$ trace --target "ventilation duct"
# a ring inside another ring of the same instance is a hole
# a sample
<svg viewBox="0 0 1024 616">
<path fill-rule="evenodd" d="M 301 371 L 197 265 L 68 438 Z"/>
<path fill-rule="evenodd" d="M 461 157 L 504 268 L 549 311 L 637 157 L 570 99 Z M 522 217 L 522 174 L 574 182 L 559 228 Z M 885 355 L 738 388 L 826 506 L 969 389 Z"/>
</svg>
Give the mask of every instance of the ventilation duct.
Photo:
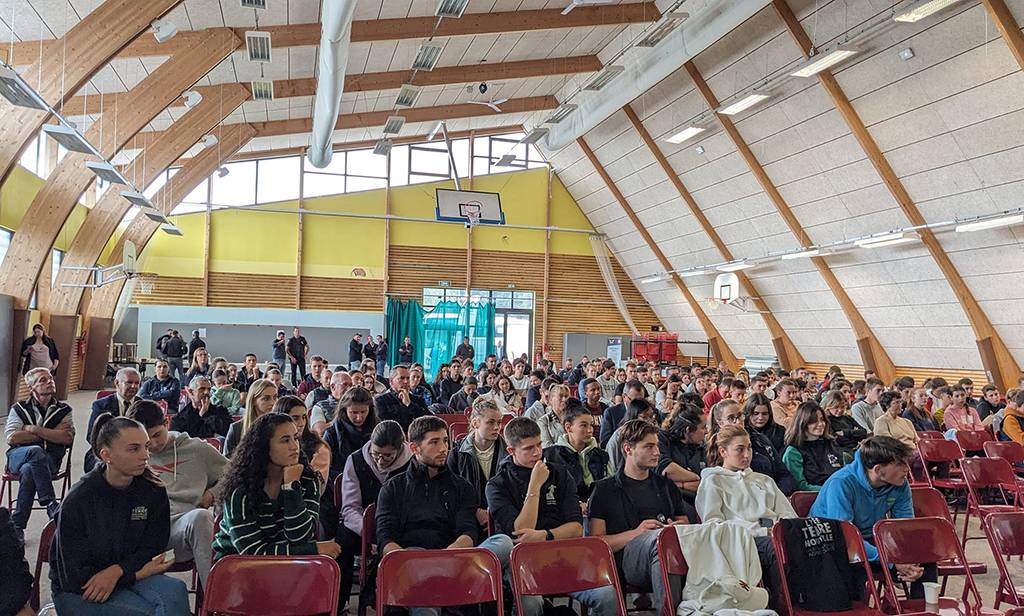
<svg viewBox="0 0 1024 616">
<path fill-rule="evenodd" d="M 770 4 L 770 0 L 709 0 L 705 7 L 696 12 L 679 27 L 670 32 L 661 43 L 652 49 L 641 49 L 639 53 L 633 51 L 621 60 L 614 60 L 625 65 L 625 70 L 614 78 L 614 87 L 607 87 L 595 92 L 586 92 L 570 102 L 578 104 L 580 108 L 560 123 L 551 125 L 550 131 L 542 143 L 548 151 L 558 150 L 570 144 L 663 80 L 742 23 Z"/>
<path fill-rule="evenodd" d="M 324 168 L 330 164 L 333 152 L 333 135 L 340 110 L 340 105 L 344 88 L 345 73 L 349 56 L 349 47 L 352 23 L 357 0 L 333 0 L 323 4 L 322 26 L 319 59 L 317 70 L 317 88 L 314 106 L 313 123 L 310 148 L 307 153 L 307 160 L 316 168 Z"/>
<path fill-rule="evenodd" d="M 270 32 L 264 31 L 248 31 L 244 34 L 249 62 L 272 63 L 272 55 L 271 36 Z"/>
</svg>

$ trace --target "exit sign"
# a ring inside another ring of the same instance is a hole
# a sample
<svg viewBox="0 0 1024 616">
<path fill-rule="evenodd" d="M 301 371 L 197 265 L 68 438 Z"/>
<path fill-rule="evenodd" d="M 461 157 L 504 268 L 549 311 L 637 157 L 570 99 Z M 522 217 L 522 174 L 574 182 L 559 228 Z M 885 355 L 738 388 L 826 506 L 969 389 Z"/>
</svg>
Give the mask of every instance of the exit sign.
<svg viewBox="0 0 1024 616">
<path fill-rule="evenodd" d="M 447 280 L 442 280 L 438 282 L 439 286 L 444 287 L 450 287 L 451 285 L 451 281 Z"/>
<path fill-rule="evenodd" d="M 508 288 L 511 289 L 515 289 L 515 284 L 508 284 Z"/>
</svg>

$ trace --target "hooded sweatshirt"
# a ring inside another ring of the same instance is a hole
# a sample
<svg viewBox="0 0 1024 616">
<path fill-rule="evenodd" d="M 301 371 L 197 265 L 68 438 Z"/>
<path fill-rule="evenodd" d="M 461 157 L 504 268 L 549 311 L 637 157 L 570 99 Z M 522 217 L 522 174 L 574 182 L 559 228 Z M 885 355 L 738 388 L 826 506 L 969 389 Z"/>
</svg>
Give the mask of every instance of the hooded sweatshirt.
<svg viewBox="0 0 1024 616">
<path fill-rule="evenodd" d="M 342 506 L 341 515 L 344 525 L 355 534 L 362 536 L 362 519 L 365 508 L 376 500 L 364 502 L 363 495 L 364 488 L 368 488 L 367 493 L 379 492 L 380 488 L 392 472 L 404 470 L 412 456 L 410 445 L 405 443 L 394 460 L 386 467 L 379 466 L 370 456 L 371 443 L 368 441 L 359 451 L 353 452 L 345 464 L 342 475 Z M 374 477 L 373 486 L 363 486 L 356 465 L 356 456 L 360 457 Z"/>
<path fill-rule="evenodd" d="M 172 522 L 184 514 L 200 507 L 204 491 L 214 489 L 223 470 L 227 463 L 227 459 L 207 442 L 183 433 L 169 432 L 169 441 L 161 452 L 150 452 L 149 463 L 152 470 L 165 486 L 170 504 L 170 509 Z"/>
<path fill-rule="evenodd" d="M 798 516 L 787 498 L 771 477 L 755 472 L 748 468 L 740 471 L 732 471 L 720 466 L 706 467 L 702 472 L 695 503 L 698 514 L 703 522 L 719 521 L 742 525 L 756 536 L 767 536 L 769 527 L 762 524 L 761 519 L 770 520 L 772 525 L 783 518 L 797 518 Z"/>
<path fill-rule="evenodd" d="M 873 527 L 875 523 L 891 514 L 892 519 L 914 518 L 913 504 L 909 483 L 905 480 L 898 486 L 887 484 L 880 488 L 875 488 L 870 485 L 858 450 L 852 463 L 835 472 L 824 484 L 810 512 L 811 517 L 821 517 L 848 521 L 858 528 L 863 538 L 873 540 Z M 865 551 L 869 561 L 879 561 L 878 549 L 865 540 Z"/>
<path fill-rule="evenodd" d="M 602 479 L 613 474 L 615 470 L 611 463 L 609 454 L 601 449 L 597 439 L 592 437 L 590 442 L 579 452 L 570 444 L 568 434 L 563 434 L 558 437 L 555 444 L 544 450 L 544 462 L 553 462 L 564 465 L 575 482 L 578 495 L 580 501 L 586 501 L 592 491 L 594 482 Z"/>
</svg>

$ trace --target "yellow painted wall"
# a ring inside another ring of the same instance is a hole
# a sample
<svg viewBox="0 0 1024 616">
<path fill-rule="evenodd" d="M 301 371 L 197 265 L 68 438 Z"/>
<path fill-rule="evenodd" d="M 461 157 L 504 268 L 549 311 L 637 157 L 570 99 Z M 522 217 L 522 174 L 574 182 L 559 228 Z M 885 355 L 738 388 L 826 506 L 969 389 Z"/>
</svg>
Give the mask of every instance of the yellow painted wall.
<svg viewBox="0 0 1024 616">
<path fill-rule="evenodd" d="M 25 213 L 38 192 L 44 184 L 44 180 L 17 164 L 0 190 L 0 227 L 16 232 Z M 78 230 L 84 222 L 88 209 L 79 204 L 74 209 L 66 222 L 62 227 L 56 238 L 54 247 L 61 250 L 67 250 Z"/>
</svg>

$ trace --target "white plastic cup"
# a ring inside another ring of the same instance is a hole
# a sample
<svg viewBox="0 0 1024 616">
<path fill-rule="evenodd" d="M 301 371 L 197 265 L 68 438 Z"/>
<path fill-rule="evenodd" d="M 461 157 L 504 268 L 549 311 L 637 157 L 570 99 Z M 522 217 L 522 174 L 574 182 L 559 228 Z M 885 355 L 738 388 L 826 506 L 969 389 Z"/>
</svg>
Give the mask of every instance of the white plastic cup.
<svg viewBox="0 0 1024 616">
<path fill-rule="evenodd" d="M 933 605 L 938 605 L 940 594 L 940 584 L 935 582 L 924 582 L 923 585 L 925 600 L 926 604 Z"/>
</svg>

